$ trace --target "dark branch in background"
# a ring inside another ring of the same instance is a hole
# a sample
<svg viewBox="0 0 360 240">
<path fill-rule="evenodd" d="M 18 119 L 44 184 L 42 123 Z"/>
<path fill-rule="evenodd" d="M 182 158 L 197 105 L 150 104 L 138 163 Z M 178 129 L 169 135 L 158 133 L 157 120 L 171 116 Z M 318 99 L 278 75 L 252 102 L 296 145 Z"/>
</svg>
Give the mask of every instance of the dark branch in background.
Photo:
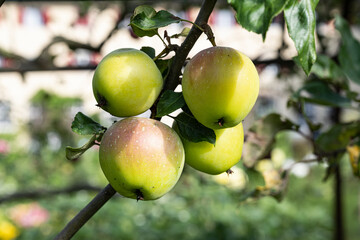
<svg viewBox="0 0 360 240">
<path fill-rule="evenodd" d="M 346 239 L 345 229 L 346 223 L 344 223 L 344 206 L 343 191 L 343 184 L 341 172 L 341 165 L 339 160 L 335 167 L 334 191 L 334 218 L 333 222 L 335 230 L 334 233 L 333 238 L 337 240 L 342 240 Z M 342 14 L 343 18 L 350 22 L 350 13 L 352 4 L 352 0 L 343 0 L 342 3 Z M 341 123 L 340 118 L 342 113 L 342 109 L 338 107 L 332 109 L 331 116 L 330 116 L 333 123 L 336 124 Z M 336 89 L 337 92 L 340 92 L 340 89 Z M 334 157 L 337 158 L 336 154 Z"/>
<path fill-rule="evenodd" d="M 116 193 L 116 192 L 109 183 L 102 191 L 98 193 L 96 197 L 83 209 L 69 222 L 66 226 L 55 238 L 55 240 L 59 240 L 70 239 L 102 206 Z M 175 89 L 179 82 L 179 77 L 181 69 L 190 50 L 202 32 L 198 29 L 193 27 L 179 49 L 171 66 L 171 69 L 176 69 L 170 73 L 171 75 L 165 85 L 165 89 Z M 200 11 L 195 23 L 198 24 L 206 24 L 209 17 L 215 6 L 216 0 L 204 0 Z"/>
<path fill-rule="evenodd" d="M 29 72 L 37 71 L 35 72 L 42 71 L 54 71 L 85 70 L 93 70 L 97 67 L 95 65 L 81 66 L 74 66 L 62 67 L 48 66 L 45 68 L 38 69 L 37 65 L 31 64 L 27 64 L 27 66 L 23 66 L 21 69 L 15 68 L 0 68 L 0 73 L 3 72 L 18 72 L 22 73 Z M 286 68 L 290 69 L 294 67 L 296 64 L 291 60 L 286 60 L 279 58 L 274 58 L 276 59 L 264 60 L 256 60 L 258 59 L 253 60 L 254 64 L 257 65 L 262 65 L 275 64 L 282 68 Z M 2 52 L 0 48 L 0 56 Z M 14 53 L 13 56 L 15 56 Z"/>
<path fill-rule="evenodd" d="M 0 0 L 0 8 L 2 5 L 5 1 L 6 0 Z"/>
<path fill-rule="evenodd" d="M 70 67 L 65 67 L 61 68 L 54 66 L 52 60 L 51 62 L 52 57 L 49 53 L 49 49 L 56 43 L 64 43 L 72 50 L 81 49 L 88 50 L 92 52 L 100 52 L 103 46 L 113 35 L 117 30 L 118 32 L 118 27 L 122 20 L 124 20 L 125 16 L 130 13 L 130 8 L 128 8 L 128 2 L 125 2 L 123 8 L 124 10 L 119 17 L 115 23 L 112 29 L 108 34 L 98 46 L 92 46 L 87 43 L 82 43 L 60 36 L 55 36 L 48 45 L 45 46 L 39 55 L 35 59 L 31 60 L 27 59 L 23 57 L 6 51 L 0 48 L 0 56 L 3 56 L 9 58 L 15 62 L 15 68 L 1 68 L 0 72 L 18 72 L 22 73 L 30 71 L 46 71 L 69 70 L 90 70 L 95 69 L 95 65 L 84 66 Z"/>
<path fill-rule="evenodd" d="M 102 189 L 99 187 L 93 186 L 91 185 L 86 184 L 82 185 L 76 185 L 62 189 L 56 190 L 40 190 L 28 192 L 20 192 L 7 195 L 0 197 L 0 204 L 5 202 L 12 201 L 18 201 L 32 199 L 36 199 L 55 196 L 61 194 L 71 194 L 80 191 L 99 191 Z"/>
<path fill-rule="evenodd" d="M 55 240 L 62 240 L 71 239 L 80 228 L 99 210 L 116 192 L 111 186 L 109 183 L 102 191 L 98 193 L 94 199 L 74 217 L 65 227 L 54 239 Z"/>
</svg>

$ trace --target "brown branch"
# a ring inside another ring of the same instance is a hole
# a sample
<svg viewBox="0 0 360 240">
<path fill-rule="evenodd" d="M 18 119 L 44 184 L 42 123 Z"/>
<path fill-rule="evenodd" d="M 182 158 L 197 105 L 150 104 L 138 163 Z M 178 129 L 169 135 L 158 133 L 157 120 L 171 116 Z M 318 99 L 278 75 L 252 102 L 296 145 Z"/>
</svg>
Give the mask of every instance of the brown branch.
<svg viewBox="0 0 360 240">
<path fill-rule="evenodd" d="M 179 83 L 179 77 L 181 73 L 181 70 L 183 66 L 187 56 L 197 40 L 203 32 L 197 27 L 193 25 L 188 35 L 177 51 L 175 56 L 172 62 L 168 76 L 165 83 L 164 90 L 174 90 Z M 195 25 L 201 26 L 207 23 L 209 17 L 215 6 L 217 0 L 204 0 L 199 13 L 195 21 Z"/>
<path fill-rule="evenodd" d="M 109 183 L 102 191 L 98 193 L 96 197 L 83 209 L 69 222 L 66 226 L 55 238 L 55 240 L 69 239 L 97 212 L 116 192 Z M 179 82 L 179 78 L 181 71 L 181 69 L 189 52 L 202 32 L 197 27 L 193 27 L 186 38 L 183 43 L 178 50 L 175 56 L 171 66 L 169 75 L 168 80 L 165 84 L 165 89 L 175 89 L 175 88 Z M 207 21 L 215 6 L 216 0 L 204 0 L 198 16 L 195 22 L 196 24 L 201 25 L 208 22 Z"/>
<path fill-rule="evenodd" d="M 169 90 L 173 90 L 177 87 L 180 82 L 179 78 L 181 74 L 181 70 L 190 51 L 194 45 L 197 40 L 203 32 L 199 28 L 198 26 L 202 26 L 207 24 L 209 18 L 215 6 L 217 0 L 204 0 L 198 15 L 189 33 L 182 44 L 176 51 L 176 53 L 172 61 L 168 75 L 165 81 L 164 87 L 162 91 Z M 150 109 L 151 111 L 151 118 L 161 120 L 156 117 L 156 112 L 158 100 L 158 98 Z"/>
<path fill-rule="evenodd" d="M 0 197 L 0 204 L 5 202 L 14 201 L 18 201 L 28 199 L 37 199 L 41 198 L 50 197 L 61 194 L 69 194 L 80 191 L 84 190 L 87 191 L 99 191 L 102 189 L 101 188 L 94 186 L 86 184 L 82 185 L 76 185 L 62 189 L 56 190 L 39 190 L 28 192 L 19 192 L 7 195 Z"/>
<path fill-rule="evenodd" d="M 108 184 L 102 191 L 97 194 L 93 200 L 74 217 L 65 227 L 54 239 L 55 240 L 64 240 L 71 239 L 84 224 L 103 206 L 111 197 L 115 195 L 116 191 L 114 190 L 110 184 Z"/>
</svg>

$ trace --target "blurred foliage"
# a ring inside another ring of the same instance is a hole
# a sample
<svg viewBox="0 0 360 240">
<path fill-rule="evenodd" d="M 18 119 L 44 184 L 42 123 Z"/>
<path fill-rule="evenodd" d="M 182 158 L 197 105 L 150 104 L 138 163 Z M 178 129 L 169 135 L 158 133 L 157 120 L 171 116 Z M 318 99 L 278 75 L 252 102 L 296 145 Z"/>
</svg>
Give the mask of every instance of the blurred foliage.
<svg viewBox="0 0 360 240">
<path fill-rule="evenodd" d="M 244 204 L 239 204 L 240 191 L 218 183 L 213 176 L 202 174 L 188 167 L 174 190 L 157 201 L 141 202 L 114 196 L 76 235 L 76 239 L 190 239 L 309 239 L 313 240 L 330 239 L 332 232 L 332 214 L 330 210 L 332 205 L 332 182 L 322 183 L 321 180 L 324 169 L 319 166 L 313 168 L 305 180 L 292 176 L 290 180 L 291 185 L 284 200 L 280 203 L 271 198 L 263 198 L 257 201 L 251 201 Z M 95 196 L 87 192 L 79 192 L 70 196 L 57 196 L 37 201 L 50 214 L 48 221 L 36 227 L 17 227 L 20 234 L 17 239 L 50 239 L 79 211 Z M 357 199 L 351 193 L 351 189 L 357 188 L 357 183 L 347 178 L 347 207 L 349 239 L 356 239 L 359 233 L 357 221 L 352 221 Z M 87 165 L 78 168 L 98 168 L 98 164 L 90 155 L 96 155 L 95 151 L 81 160 Z M 8 203 L 0 206 L 0 211 L 6 215 L 19 203 Z M 90 176 L 93 178 L 102 179 L 102 173 L 98 172 Z M 99 180 L 98 183 L 105 185 L 103 181 Z M 16 225 L 16 221 L 11 224 Z M 346 171 L 350 170 L 347 166 Z"/>
<path fill-rule="evenodd" d="M 307 177 L 303 179 L 290 174 L 290 183 L 285 197 L 281 203 L 272 198 L 261 198 L 255 201 L 249 198 L 245 202 L 239 203 L 248 190 L 254 188 L 254 180 L 259 185 L 258 177 L 245 169 L 240 162 L 234 169 L 235 174 L 228 176 L 213 176 L 200 173 L 187 166 L 179 182 L 171 192 L 159 200 L 146 202 L 122 198 L 118 195 L 109 201 L 76 235 L 76 239 L 178 239 L 300 239 L 322 240 L 331 238 L 332 234 L 332 198 L 332 181 L 321 183 L 324 167 L 320 165 L 312 167 Z M 55 149 L 50 146 L 51 141 L 41 142 L 42 150 L 36 153 L 31 150 L 31 144 L 26 148 L 19 146 L 19 137 L 7 135 L 5 139 L 9 145 L 9 151 L 0 155 L 0 178 L 2 182 L 1 195 L 17 190 L 46 189 L 55 189 L 81 182 L 85 182 L 98 186 L 105 186 L 107 182 L 99 167 L 97 150 L 94 146 L 76 162 L 66 161 L 63 148 Z M 70 195 L 58 195 L 44 199 L 4 203 L 0 205 L 0 231 L 5 231 L 20 240 L 43 239 L 52 239 L 67 223 L 76 214 L 94 197 L 94 193 L 80 191 Z M 353 221 L 357 206 L 357 198 L 352 192 L 359 185 L 353 178 L 347 176 L 346 198 L 347 232 L 350 239 L 356 239 L 359 234 L 358 221 Z M 297 138 L 292 142 L 288 131 L 276 135 L 274 149 L 284 152 L 285 156 L 291 157 L 297 149 L 303 150 Z M 71 122 L 73 116 L 64 114 L 78 101 L 71 101 L 67 105 L 50 108 L 42 99 L 41 104 L 46 112 L 59 111 L 56 116 L 64 116 L 61 120 Z M 260 172 L 265 172 L 269 163 L 277 170 L 281 164 L 270 159 L 256 169 Z M 44 129 L 38 132 L 53 130 L 58 123 L 49 118 L 50 125 L 45 124 L 41 125 Z M 75 145 L 81 145 L 89 139 L 72 134 Z M 346 173 L 351 173 L 351 168 L 347 161 L 343 161 Z M 265 175 L 265 183 L 275 179 L 270 175 Z M 31 131 L 30 137 L 36 138 L 37 131 Z M 65 141 L 67 135 L 61 135 L 61 141 Z M 50 94 L 48 98 L 60 98 Z M 6 239 L 3 234 L 0 239 Z"/>
<path fill-rule="evenodd" d="M 359 85 L 357 64 L 359 57 L 359 42 L 355 39 L 342 19 L 337 18 L 336 25 L 342 36 L 341 48 L 339 63 L 326 56 L 319 56 L 312 69 L 313 74 L 292 96 L 288 106 L 297 110 L 306 123 L 311 135 L 292 136 L 301 127 L 277 114 L 270 114 L 259 120 L 249 131 L 247 146 L 251 147 L 250 152 L 256 156 L 244 155 L 244 159 L 249 158 L 257 160 L 251 163 L 251 169 L 244 168 L 243 164 L 239 163 L 233 175 L 223 177 L 204 175 L 187 166 L 179 182 L 171 192 L 157 201 L 146 202 L 114 197 L 77 233 L 76 239 L 243 239 L 330 239 L 333 233 L 333 178 L 326 182 L 322 182 L 326 168 L 330 168 L 331 161 L 307 166 L 304 179 L 283 169 L 284 165 L 289 162 L 295 166 L 314 151 L 314 142 L 323 154 L 342 148 L 348 152 L 335 159 L 344 173 L 344 200 L 345 226 L 348 239 L 358 239 L 360 234 L 358 194 L 354 194 L 358 189 L 358 179 L 351 175 L 359 176 L 359 121 L 338 124 L 326 130 L 326 123 L 317 124 L 306 114 L 305 107 L 307 103 L 329 107 L 357 108 L 359 104 L 358 94 L 349 90 L 349 82 Z M 78 136 L 71 132 L 71 122 L 75 114 L 73 110 L 82 105 L 80 99 L 61 97 L 45 91 L 41 91 L 31 99 L 33 116 L 27 126 L 19 134 L 0 136 L 7 146 L 0 154 L 0 195 L 10 194 L 15 191 L 27 191 L 37 189 L 56 189 L 80 183 L 86 183 L 101 187 L 108 184 L 99 167 L 96 145 L 75 161 L 66 161 L 64 149 L 66 145 L 81 146 L 88 142 L 88 137 Z M 71 195 L 60 195 L 37 200 L 4 203 L 0 205 L 0 239 L 48 239 L 53 237 L 94 197 L 94 193 L 81 191 Z M 337 13 L 342 0 L 320 1 L 318 9 L 320 18 L 330 20 L 329 16 Z M 264 190 L 275 191 L 280 188 L 280 195 L 267 194 L 276 198 L 264 198 L 251 192 L 254 188 Z M 162 26 L 157 23 L 149 28 L 139 29 L 147 34 Z M 161 66 L 163 75 L 167 74 L 168 62 L 156 62 Z M 324 11 L 324 5 L 336 5 L 335 11 Z M 285 176 L 289 186 L 281 185 Z M 150 17 L 143 14 L 137 20 Z M 311 65 L 315 59 L 310 57 Z M 83 9 L 89 5 L 84 3 Z"/>
</svg>

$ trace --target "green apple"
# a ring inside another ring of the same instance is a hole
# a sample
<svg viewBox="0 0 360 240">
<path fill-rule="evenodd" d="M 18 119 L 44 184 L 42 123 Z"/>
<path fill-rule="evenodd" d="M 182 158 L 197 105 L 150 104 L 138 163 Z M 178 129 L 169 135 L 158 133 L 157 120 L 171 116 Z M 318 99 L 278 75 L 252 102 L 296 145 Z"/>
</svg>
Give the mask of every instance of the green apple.
<svg viewBox="0 0 360 240">
<path fill-rule="evenodd" d="M 244 139 L 244 135 L 242 123 L 241 123 L 234 127 L 214 130 L 216 137 L 216 141 L 215 146 L 210 143 L 205 141 L 199 142 L 192 142 L 187 140 L 182 137 L 180 138 L 182 139 L 185 151 L 185 162 L 192 167 L 198 170 L 206 173 L 216 175 L 225 172 L 237 163 L 238 163 L 241 158 Z M 174 124 L 173 128 L 178 131 L 176 124 Z"/>
<path fill-rule="evenodd" d="M 226 47 L 212 47 L 199 52 L 193 57 L 185 67 L 182 82 L 182 86 L 184 98 L 189 108 L 197 120 L 205 126 L 209 128 L 216 129 L 231 127 L 235 126 L 241 122 L 248 114 L 253 107 L 258 96 L 259 90 L 259 77 L 256 68 L 250 59 L 242 53 L 232 48 Z"/>
<path fill-rule="evenodd" d="M 141 51 L 135 49 L 125 48 L 113 51 L 104 57 L 98 65 L 95 71 L 92 82 L 93 92 L 99 107 L 113 115 L 119 117 L 123 117 L 134 116 L 143 113 L 151 107 L 161 92 L 163 85 L 163 79 L 161 73 L 152 59 L 148 55 Z"/>
<path fill-rule="evenodd" d="M 185 154 L 181 140 L 175 131 L 168 126 L 156 120 L 144 118 L 130 117 L 115 123 L 105 132 L 101 141 L 99 152 L 100 165 L 107 179 L 113 188 L 120 194 L 125 197 L 143 200 L 153 200 L 159 198 L 172 189 L 177 182 L 183 170 Z"/>
</svg>

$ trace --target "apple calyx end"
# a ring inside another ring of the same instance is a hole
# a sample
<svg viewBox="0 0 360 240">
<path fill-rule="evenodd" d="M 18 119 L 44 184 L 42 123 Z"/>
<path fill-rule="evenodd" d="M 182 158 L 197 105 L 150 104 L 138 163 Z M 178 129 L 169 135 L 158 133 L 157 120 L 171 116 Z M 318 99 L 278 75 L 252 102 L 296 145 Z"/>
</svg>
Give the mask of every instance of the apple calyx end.
<svg viewBox="0 0 360 240">
<path fill-rule="evenodd" d="M 105 97 L 98 92 L 96 94 L 98 102 L 96 105 L 97 106 L 101 108 L 103 108 L 107 105 L 107 101 Z"/>
<path fill-rule="evenodd" d="M 136 196 L 136 200 L 139 201 L 140 200 L 144 200 L 144 197 L 142 193 L 139 189 L 136 189 L 135 192 Z"/>
<path fill-rule="evenodd" d="M 224 121 L 225 123 L 223 116 L 222 118 L 218 119 L 217 124 L 221 127 L 225 126 L 224 125 Z"/>
<path fill-rule="evenodd" d="M 234 173 L 234 171 L 230 169 L 229 168 L 226 172 L 228 176 L 229 176 Z"/>
</svg>

